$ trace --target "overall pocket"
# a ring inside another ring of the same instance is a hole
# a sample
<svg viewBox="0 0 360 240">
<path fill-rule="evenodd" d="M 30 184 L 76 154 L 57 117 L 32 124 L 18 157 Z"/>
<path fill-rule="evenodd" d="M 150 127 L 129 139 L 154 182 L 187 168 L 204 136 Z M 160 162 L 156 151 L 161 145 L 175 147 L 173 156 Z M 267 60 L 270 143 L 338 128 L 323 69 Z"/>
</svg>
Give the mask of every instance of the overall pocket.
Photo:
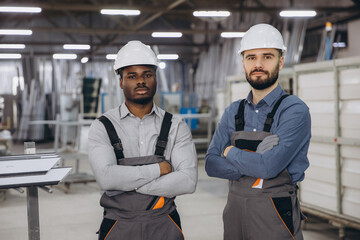
<svg viewBox="0 0 360 240">
<path fill-rule="evenodd" d="M 275 208 L 279 216 L 290 232 L 293 236 L 294 232 L 293 217 L 293 213 L 292 202 L 291 197 L 275 197 L 277 198 L 272 198 L 272 201 Z"/>
<path fill-rule="evenodd" d="M 108 235 L 116 224 L 117 222 L 117 220 L 110 219 L 106 218 L 104 218 L 101 224 L 99 232 L 99 240 L 105 240 Z"/>
</svg>

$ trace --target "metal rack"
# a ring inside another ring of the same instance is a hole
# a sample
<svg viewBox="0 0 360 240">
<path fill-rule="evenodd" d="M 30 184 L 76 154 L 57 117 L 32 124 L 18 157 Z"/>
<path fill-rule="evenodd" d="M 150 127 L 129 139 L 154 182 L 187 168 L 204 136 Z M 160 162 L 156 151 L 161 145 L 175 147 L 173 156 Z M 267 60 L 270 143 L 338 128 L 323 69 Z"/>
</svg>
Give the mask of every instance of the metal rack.
<svg viewBox="0 0 360 240">
<path fill-rule="evenodd" d="M 96 181 L 93 175 L 88 173 L 79 171 L 80 160 L 78 156 L 79 152 L 80 143 L 81 127 L 84 126 L 90 126 L 93 121 L 94 120 L 80 119 L 77 121 L 64 121 L 60 120 L 60 115 L 58 114 L 55 120 L 42 120 L 30 121 L 29 124 L 42 124 L 55 125 L 54 148 L 55 153 L 69 153 L 73 152 L 74 157 L 76 161 L 75 165 L 74 172 L 70 174 L 65 178 L 63 182 L 65 186 L 65 193 L 69 192 L 70 185 L 73 183 L 83 183 L 94 182 Z M 67 136 L 66 132 L 68 127 L 73 127 L 77 127 L 76 142 L 75 146 L 73 147 L 73 151 L 67 147 Z M 59 148 L 60 129 L 63 128 L 65 133 L 61 141 L 61 148 Z M 65 165 L 63 159 L 61 166 Z"/>
<path fill-rule="evenodd" d="M 41 154 L 21 155 L 0 157 L 0 163 L 3 168 L 0 168 L 0 189 L 9 189 L 11 188 L 20 189 L 19 191 L 24 192 L 21 188 L 26 187 L 27 201 L 28 227 L 28 236 L 29 240 L 40 240 L 39 212 L 38 193 L 38 187 L 39 187 L 51 193 L 50 189 L 45 186 L 56 185 L 71 171 L 71 168 L 56 168 L 55 165 L 61 158 L 55 154 Z"/>
<path fill-rule="evenodd" d="M 203 113 L 197 114 L 199 113 L 183 114 L 174 114 L 174 115 L 182 118 L 189 121 L 187 122 L 190 123 L 189 119 L 206 119 L 207 121 L 207 130 L 206 137 L 204 138 L 193 138 L 193 142 L 196 144 L 207 144 L 208 147 L 211 141 L 212 135 L 213 116 L 211 111 L 208 113 Z M 198 158 L 205 158 L 205 154 L 198 154 Z"/>
<path fill-rule="evenodd" d="M 312 127 L 313 135 L 310 146 L 309 155 L 310 164 L 315 163 L 307 170 L 305 179 L 300 186 L 299 196 L 303 211 L 328 220 L 339 228 L 339 238 L 343 239 L 345 235 L 345 227 L 360 229 L 360 199 L 356 198 L 360 193 L 360 188 L 358 184 L 360 180 L 360 161 L 358 154 L 349 152 L 359 151 L 360 139 L 350 132 L 360 131 L 360 111 L 353 110 L 352 118 L 344 116 L 344 107 L 351 102 L 360 101 L 359 91 L 360 87 L 360 57 L 331 60 L 330 61 L 296 65 L 294 67 L 295 93 L 309 105 L 315 127 Z M 351 123 L 355 127 L 349 130 L 344 127 Z M 322 152 L 316 149 L 316 145 L 323 146 Z M 325 194 L 321 193 L 325 188 L 329 190 Z M 350 75 L 353 79 L 345 84 Z M 316 108 L 323 112 L 314 112 Z M 332 104 L 332 109 L 326 109 Z M 353 166 L 349 172 L 349 165 Z M 330 177 L 335 176 L 335 181 Z M 350 159 L 349 154 L 353 155 Z"/>
</svg>

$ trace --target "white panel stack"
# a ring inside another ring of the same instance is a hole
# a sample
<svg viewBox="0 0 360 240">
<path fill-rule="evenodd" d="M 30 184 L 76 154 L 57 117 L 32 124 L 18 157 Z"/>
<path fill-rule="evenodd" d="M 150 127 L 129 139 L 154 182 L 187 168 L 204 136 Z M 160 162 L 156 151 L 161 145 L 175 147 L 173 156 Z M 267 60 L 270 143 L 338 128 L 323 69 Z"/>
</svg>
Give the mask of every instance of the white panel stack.
<svg viewBox="0 0 360 240">
<path fill-rule="evenodd" d="M 220 88 L 222 89 L 217 89 L 215 90 L 216 96 L 215 100 L 216 108 L 216 117 L 215 121 L 216 125 L 221 119 L 222 115 L 225 110 L 225 108 L 229 105 L 227 99 L 226 93 L 226 89 L 224 88 Z"/>
<path fill-rule="evenodd" d="M 300 198 L 301 202 L 322 211 L 353 220 L 358 223 L 360 222 L 360 133 L 360 58 L 352 58 L 348 59 L 340 59 L 331 61 L 306 64 L 294 65 L 295 78 L 297 86 L 297 95 L 309 106 L 312 120 L 312 138 L 308 155 L 310 166 L 306 173 L 305 179 L 300 185 Z M 341 170 L 340 174 L 341 194 L 338 198 L 337 191 L 337 155 L 339 155 Z M 339 126 L 339 136 L 336 130 Z M 337 150 L 337 143 L 341 144 Z M 337 113 L 336 103 L 339 107 Z"/>
</svg>

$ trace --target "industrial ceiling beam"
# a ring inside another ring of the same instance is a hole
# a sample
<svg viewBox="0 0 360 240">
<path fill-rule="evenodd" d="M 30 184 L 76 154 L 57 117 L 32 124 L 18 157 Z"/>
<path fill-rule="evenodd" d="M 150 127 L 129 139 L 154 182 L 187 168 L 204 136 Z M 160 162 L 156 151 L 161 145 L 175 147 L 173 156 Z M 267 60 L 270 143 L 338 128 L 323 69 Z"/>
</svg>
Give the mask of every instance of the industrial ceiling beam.
<svg viewBox="0 0 360 240">
<path fill-rule="evenodd" d="M 56 41 L 48 41 L 44 42 L 26 41 L 18 40 L 16 41 L 11 41 L 11 43 L 16 44 L 24 44 L 27 46 L 45 46 L 43 45 L 52 46 L 62 46 L 62 45 L 67 43 L 71 44 L 72 42 L 68 41 L 70 42 Z M 205 47 L 209 46 L 207 44 L 189 43 L 182 43 L 170 42 L 152 41 L 151 45 L 167 46 L 176 47 L 189 47 L 187 48 L 196 47 Z M 128 42 L 126 41 L 121 41 L 117 42 L 112 44 L 114 45 L 105 45 L 107 46 L 113 46 L 124 45 Z M 94 43 L 90 45 L 93 46 L 101 46 L 104 44 L 100 43 Z M 13 50 L 9 50 L 7 51 L 11 51 Z M 23 51 L 26 51 L 26 47 L 25 50 Z M 6 50 L 1 50 L 4 51 Z"/>
<path fill-rule="evenodd" d="M 139 10 L 144 13 L 149 13 L 168 12 L 172 14 L 191 14 L 195 10 L 200 10 L 201 6 L 199 9 L 171 9 L 160 7 L 155 7 L 147 5 L 136 5 L 128 6 L 130 5 L 110 4 L 96 4 L 92 5 L 88 4 L 71 4 L 57 3 L 53 4 L 40 2 L 38 3 L 30 3 L 26 2 L 20 3 L 18 2 L 10 5 L 17 6 L 30 6 L 39 7 L 47 11 L 68 11 L 87 12 L 91 11 L 96 12 L 100 12 L 101 9 L 106 8 L 120 8 L 135 9 Z M 254 7 L 249 7 L 245 6 L 239 7 L 234 4 L 228 4 L 224 3 L 218 5 L 206 6 L 206 10 L 219 10 L 220 7 L 223 10 L 227 10 L 231 12 L 278 12 L 285 9 L 290 7 L 260 7 L 262 6 Z M 354 5 L 350 7 L 342 7 L 320 6 L 315 6 L 309 7 L 319 12 L 335 13 L 336 12 L 360 12 L 360 7 Z M 185 0 L 181 0 L 179 5 L 187 1 Z M 0 6 L 7 6 L 8 4 L 1 3 Z M 302 7 L 298 7 L 294 6 L 293 8 L 302 9 Z M 178 1 L 177 1 L 171 5 L 175 5 Z M 306 8 L 307 11 L 310 8 Z"/>
<path fill-rule="evenodd" d="M 38 32 L 61 33 L 73 33 L 88 35 L 96 35 L 96 34 L 100 35 L 115 34 L 124 35 L 128 34 L 141 35 L 151 35 L 152 32 L 168 32 L 168 29 L 155 29 L 137 30 L 133 29 L 129 30 L 119 29 L 114 29 L 92 28 L 78 28 L 50 27 L 32 27 L 31 29 L 34 33 Z M 195 34 L 219 34 L 227 30 L 219 29 L 182 29 L 176 29 L 177 32 L 181 32 L 186 35 L 186 34 L 190 35 Z"/>
<path fill-rule="evenodd" d="M 177 0 L 166 7 L 166 10 L 156 13 L 152 16 L 148 18 L 142 22 L 133 27 L 131 32 L 128 31 L 126 34 L 130 34 L 135 32 L 153 21 L 158 18 L 166 12 L 176 7 L 186 1 L 187 0 Z M 118 35 L 114 37 L 111 41 L 108 42 L 108 44 L 110 44 L 114 42 L 119 38 L 119 33 Z M 93 54 L 101 48 L 97 48 L 92 51 Z"/>
<path fill-rule="evenodd" d="M 137 30 L 145 26 L 156 19 L 163 15 L 165 13 L 169 11 L 170 11 L 186 1 L 187 0 L 178 0 L 171 4 L 164 10 L 157 12 L 153 15 L 147 19 L 140 23 L 135 26 L 134 29 Z"/>
<path fill-rule="evenodd" d="M 69 11 L 63 10 L 63 14 L 64 13 L 68 16 L 81 27 L 87 27 L 87 26 L 75 17 L 73 13 Z M 93 35 L 98 38 L 100 41 L 104 41 L 104 39 L 100 36 L 97 34 Z M 51 0 L 51 3 L 54 4 L 55 4 L 55 1 Z"/>
</svg>

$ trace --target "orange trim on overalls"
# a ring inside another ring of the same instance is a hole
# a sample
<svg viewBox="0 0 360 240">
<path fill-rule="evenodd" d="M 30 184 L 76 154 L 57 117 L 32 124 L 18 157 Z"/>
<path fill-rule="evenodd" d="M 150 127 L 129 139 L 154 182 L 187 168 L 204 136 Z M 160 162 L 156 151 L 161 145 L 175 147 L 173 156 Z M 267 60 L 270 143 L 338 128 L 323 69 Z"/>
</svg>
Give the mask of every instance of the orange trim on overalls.
<svg viewBox="0 0 360 240">
<path fill-rule="evenodd" d="M 252 186 L 252 188 L 254 188 L 258 187 L 262 179 L 260 178 L 258 178 Z"/>
<path fill-rule="evenodd" d="M 243 150 L 250 152 L 256 152 L 248 149 L 247 149 L 240 149 Z"/>
<path fill-rule="evenodd" d="M 116 220 L 116 221 L 107 234 L 104 239 L 105 240 L 106 240 L 106 239 L 112 230 L 115 225 L 117 224 L 118 220 Z"/>
<path fill-rule="evenodd" d="M 154 207 L 152 208 L 153 210 L 156 209 L 162 208 L 164 205 L 164 201 L 165 203 L 164 197 L 160 197 Z"/>
<path fill-rule="evenodd" d="M 288 228 L 287 226 L 281 217 L 277 209 L 276 208 L 276 207 L 271 197 L 270 199 L 277 214 L 280 219 L 286 228 L 293 239 L 296 240 L 291 232 Z"/>
<path fill-rule="evenodd" d="M 181 229 L 174 221 L 170 216 L 169 214 L 168 216 L 175 225 L 180 231 L 182 233 L 183 239 L 185 239 L 184 235 Z"/>
</svg>

